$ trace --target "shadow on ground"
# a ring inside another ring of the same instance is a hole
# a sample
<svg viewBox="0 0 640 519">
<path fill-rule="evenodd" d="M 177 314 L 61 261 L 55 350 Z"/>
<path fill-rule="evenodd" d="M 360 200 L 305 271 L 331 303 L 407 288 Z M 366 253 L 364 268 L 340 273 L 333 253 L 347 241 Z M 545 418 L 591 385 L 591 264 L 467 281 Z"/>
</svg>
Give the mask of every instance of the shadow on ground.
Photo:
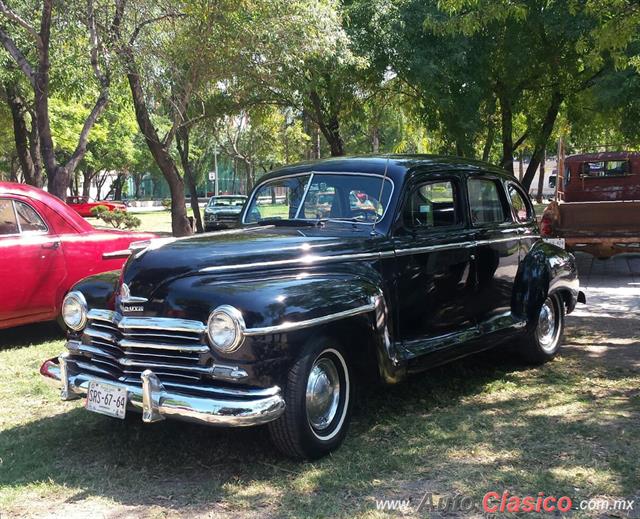
<svg viewBox="0 0 640 519">
<path fill-rule="evenodd" d="M 18 348 L 49 341 L 64 339 L 65 335 L 59 325 L 54 321 L 36 323 L 4 330 L 0 330 L 0 349 Z"/>
<path fill-rule="evenodd" d="M 420 499 L 427 489 L 445 493 L 464 492 L 478 497 L 488 490 L 507 488 L 528 493 L 542 491 L 575 495 L 577 491 L 604 492 L 614 487 L 630 495 L 638 481 L 636 463 L 639 442 L 638 393 L 607 387 L 594 396 L 593 386 L 584 386 L 584 376 L 622 381 L 633 372 L 609 366 L 603 358 L 592 360 L 576 346 L 564 357 L 536 370 L 505 362 L 498 353 L 487 353 L 432 371 L 391 388 L 369 390 L 363 393 L 347 443 L 331 457 L 314 463 L 298 463 L 285 460 L 271 448 L 266 428 L 226 430 L 168 421 L 146 426 L 134 419 L 122 422 L 86 412 L 80 408 L 3 431 L 0 442 L 3 460 L 0 484 L 14 486 L 50 481 L 58 485 L 82 489 L 68 501 L 81 501 L 89 496 L 102 496 L 128 506 L 159 505 L 183 512 L 210 510 L 217 513 L 258 511 L 267 515 L 323 516 L 371 509 L 374 498 L 386 497 Z"/>
</svg>

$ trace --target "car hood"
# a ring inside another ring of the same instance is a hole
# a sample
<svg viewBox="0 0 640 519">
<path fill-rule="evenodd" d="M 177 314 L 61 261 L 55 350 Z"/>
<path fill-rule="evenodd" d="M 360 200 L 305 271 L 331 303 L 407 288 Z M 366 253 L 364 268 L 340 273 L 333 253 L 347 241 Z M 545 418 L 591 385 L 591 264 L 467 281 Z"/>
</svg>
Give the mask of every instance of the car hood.
<svg viewBox="0 0 640 519">
<path fill-rule="evenodd" d="M 370 226 L 337 224 L 324 227 L 253 227 L 177 239 L 173 238 L 154 240 L 148 248 L 133 255 L 126 264 L 122 280 L 128 285 L 132 296 L 150 298 L 156 289 L 175 279 L 194 274 L 218 275 L 228 273 L 240 273 L 275 268 L 289 268 L 326 260 L 326 257 L 347 254 L 372 253 L 379 249 L 379 239 L 372 239 Z"/>
</svg>

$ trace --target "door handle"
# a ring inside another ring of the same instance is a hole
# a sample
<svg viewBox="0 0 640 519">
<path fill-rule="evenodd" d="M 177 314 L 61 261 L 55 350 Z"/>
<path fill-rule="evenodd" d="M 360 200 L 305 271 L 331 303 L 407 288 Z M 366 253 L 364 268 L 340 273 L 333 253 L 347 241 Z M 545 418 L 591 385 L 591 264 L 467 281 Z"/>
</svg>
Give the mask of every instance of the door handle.
<svg viewBox="0 0 640 519">
<path fill-rule="evenodd" d="M 476 255 L 475 254 L 471 254 L 470 256 L 470 260 L 472 260 L 472 261 L 476 259 Z"/>
<path fill-rule="evenodd" d="M 56 241 L 49 242 L 41 245 L 41 248 L 46 249 L 52 249 L 54 250 L 59 248 L 60 246 L 60 241 L 56 240 Z"/>
</svg>

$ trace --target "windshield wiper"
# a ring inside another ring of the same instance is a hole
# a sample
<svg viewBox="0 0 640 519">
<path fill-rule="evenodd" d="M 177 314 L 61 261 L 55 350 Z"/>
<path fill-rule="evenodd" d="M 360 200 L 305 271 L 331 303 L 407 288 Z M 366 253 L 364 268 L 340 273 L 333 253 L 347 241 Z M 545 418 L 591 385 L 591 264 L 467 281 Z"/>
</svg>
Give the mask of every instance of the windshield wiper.
<svg viewBox="0 0 640 519">
<path fill-rule="evenodd" d="M 313 227 L 318 226 L 324 224 L 326 219 L 311 220 L 293 219 L 267 218 L 263 218 L 256 223 L 259 225 L 270 225 L 288 227 L 304 226 Z"/>
</svg>

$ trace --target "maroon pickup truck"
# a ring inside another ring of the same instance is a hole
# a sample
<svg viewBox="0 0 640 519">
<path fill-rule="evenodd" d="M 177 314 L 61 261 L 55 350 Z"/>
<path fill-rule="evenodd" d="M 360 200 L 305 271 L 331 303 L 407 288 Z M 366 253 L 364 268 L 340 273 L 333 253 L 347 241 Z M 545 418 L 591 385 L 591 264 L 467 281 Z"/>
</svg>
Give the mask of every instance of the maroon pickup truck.
<svg viewBox="0 0 640 519">
<path fill-rule="evenodd" d="M 541 233 L 545 238 L 556 238 L 563 242 L 567 250 L 588 252 L 599 258 L 607 258 L 623 252 L 640 252 L 640 152 L 604 152 L 569 156 L 559 164 L 556 197 L 544 211 L 540 225 Z"/>
</svg>

